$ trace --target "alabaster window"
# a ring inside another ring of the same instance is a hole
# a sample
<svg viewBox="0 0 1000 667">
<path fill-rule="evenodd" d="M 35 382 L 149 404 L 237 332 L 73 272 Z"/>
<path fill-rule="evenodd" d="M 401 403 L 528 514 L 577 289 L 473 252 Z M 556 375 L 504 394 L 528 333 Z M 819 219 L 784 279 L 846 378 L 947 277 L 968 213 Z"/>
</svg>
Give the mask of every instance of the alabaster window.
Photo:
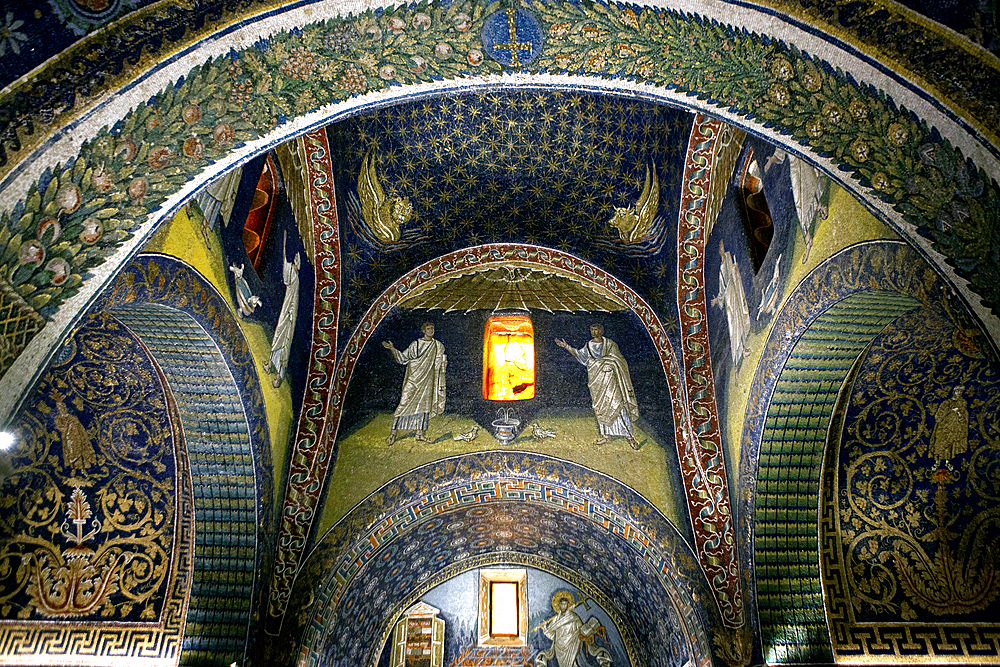
<svg viewBox="0 0 1000 667">
<path fill-rule="evenodd" d="M 519 314 L 491 316 L 486 324 L 484 336 L 483 369 L 483 398 L 488 400 L 509 401 L 532 399 L 535 394 L 535 379 L 533 329 L 531 320 L 525 315 Z"/>
<path fill-rule="evenodd" d="M 479 645 L 497 645 L 522 646 L 526 645 L 528 612 L 527 608 L 526 569 L 486 569 L 480 570 L 479 600 L 480 604 L 479 625 Z"/>
</svg>

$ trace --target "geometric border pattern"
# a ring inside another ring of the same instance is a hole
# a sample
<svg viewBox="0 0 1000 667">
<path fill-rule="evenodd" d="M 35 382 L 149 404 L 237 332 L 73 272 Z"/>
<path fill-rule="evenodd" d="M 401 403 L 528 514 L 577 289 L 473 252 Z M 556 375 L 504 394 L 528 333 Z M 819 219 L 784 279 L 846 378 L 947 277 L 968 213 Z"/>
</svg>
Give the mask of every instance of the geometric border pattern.
<svg viewBox="0 0 1000 667">
<path fill-rule="evenodd" d="M 842 400 L 838 406 L 838 416 L 831 425 L 823 464 L 819 522 L 820 560 L 826 617 L 833 653 L 837 664 L 858 665 L 901 662 L 963 665 L 1000 664 L 1000 620 L 981 612 L 977 624 L 948 622 L 923 623 L 914 621 L 880 622 L 858 621 L 851 600 L 851 577 L 848 572 L 842 541 L 838 491 L 842 449 L 848 400 Z M 858 363 L 845 384 L 844 397 L 855 394 L 854 384 L 857 376 L 868 366 Z M 884 339 L 903 329 L 910 333 L 914 316 L 909 316 L 907 324 L 896 324 Z M 865 350 L 862 361 L 871 353 L 884 353 L 886 347 L 877 347 L 882 341 L 875 340 L 872 352 Z M 926 316 L 926 310 L 914 317 Z M 986 412 L 991 409 L 987 406 L 981 409 Z"/>
<path fill-rule="evenodd" d="M 705 234 L 714 201 L 711 195 L 714 181 L 723 186 L 728 182 L 728 173 L 714 174 L 716 153 L 732 140 L 733 133 L 720 120 L 696 114 L 688 143 L 678 219 L 677 290 L 687 410 L 689 421 L 684 437 L 677 441 L 685 489 L 699 489 L 698 493 L 688 495 L 689 510 L 699 554 L 704 562 L 724 563 L 720 576 L 710 576 L 725 624 L 730 627 L 739 627 L 745 622 L 742 592 L 736 555 L 728 476 L 724 460 L 715 391 L 715 384 L 709 347 L 708 316 L 705 294 L 704 263 Z"/>
<path fill-rule="evenodd" d="M 277 587 L 296 577 L 304 548 L 303 535 L 307 535 L 315 518 L 316 500 L 315 490 L 325 487 L 328 468 L 335 458 L 335 436 L 339 427 L 343 403 L 356 363 L 366 343 L 386 314 L 407 296 L 422 286 L 450 275 L 459 275 L 493 265 L 523 264 L 573 276 L 579 281 L 611 294 L 630 308 L 644 325 L 658 354 L 667 380 L 677 433 L 676 442 L 683 461 L 694 459 L 694 464 L 703 466 L 714 454 L 699 445 L 690 452 L 681 451 L 683 426 L 686 422 L 680 369 L 666 332 L 655 311 L 630 287 L 609 273 L 585 261 L 558 250 L 523 244 L 490 244 L 454 251 L 418 266 L 394 282 L 371 306 L 343 348 L 329 392 L 322 439 L 317 446 L 296 449 L 292 457 L 295 468 L 290 475 L 281 512 L 283 523 L 278 535 L 279 552 L 276 559 L 282 568 L 272 581 L 270 622 L 274 622 L 286 608 L 287 602 L 276 606 L 288 592 Z M 694 531 L 701 543 L 716 539 L 730 517 L 718 505 L 714 508 L 698 508 L 702 520 L 694 525 Z M 705 559 L 706 567 L 712 571 L 710 578 L 724 580 L 727 573 L 721 562 Z M 689 502 L 693 508 L 701 503 L 702 481 L 686 490 Z M 724 598 L 725 591 L 716 591 L 713 598 Z"/>
<path fill-rule="evenodd" d="M 531 64 L 536 71 L 516 83 L 530 84 L 532 76 L 557 73 L 633 81 L 648 95 L 684 105 L 683 95 L 702 100 L 691 106 L 717 109 L 733 122 L 790 138 L 780 142 L 804 153 L 828 159 L 830 168 L 840 168 L 844 184 L 920 246 L 942 253 L 934 258 L 946 275 L 967 278 L 958 287 L 995 337 L 1000 319 L 1000 265 L 990 259 L 1000 250 L 994 231 L 1000 222 L 1000 187 L 989 177 L 995 170 L 993 159 L 975 151 L 991 151 L 980 135 L 956 134 L 957 148 L 936 125 L 953 122 L 929 94 L 911 86 L 857 53 L 845 53 L 841 44 L 817 34 L 804 38 L 799 27 L 778 22 L 766 25 L 776 34 L 763 35 L 672 9 L 641 8 L 641 16 L 625 5 L 577 5 L 566 3 L 534 6 L 548 30 L 546 53 Z M 242 157 L 253 150 L 242 142 L 282 136 L 277 119 L 294 120 L 313 112 L 336 118 L 334 104 L 347 102 L 344 113 L 361 102 L 338 83 L 315 77 L 306 82 L 316 105 L 290 112 L 302 96 L 294 93 L 301 86 L 270 86 L 270 93 L 255 97 L 254 115 L 244 124 L 235 108 L 218 118 L 240 124 L 236 142 L 224 149 L 206 144 L 205 158 Z M 22 215 L 55 176 L 68 188 L 83 189 L 78 218 L 108 200 L 83 179 L 91 167 L 111 159 L 117 143 L 109 128 L 82 130 L 88 141 L 64 163 L 3 196 L 15 203 L 3 223 L 16 226 L 33 217 Z M 194 89 L 209 79 L 219 83 L 232 59 L 210 49 L 215 55 L 129 114 L 119 118 L 137 140 L 147 141 L 136 120 L 162 108 L 177 114 Z M 156 222 L 158 209 L 189 180 L 207 179 L 206 162 L 174 163 L 169 182 L 160 182 L 145 196 L 136 195 L 124 218 L 116 222 L 127 236 Z M 266 77 L 285 77 L 275 47 L 284 52 L 352 17 L 333 17 L 289 30 L 261 26 L 260 41 L 242 52 L 249 56 L 261 49 L 269 54 Z M 561 70 L 559 50 L 584 36 L 560 30 L 562 18 L 572 18 L 566 25 L 597 23 L 622 42 L 607 56 L 584 58 L 585 66 Z M 16 375 L 0 379 L 17 397 L 36 372 L 35 361 L 47 346 L 48 337 L 15 360 Z M 848 73 L 784 40 L 814 39 L 822 52 L 833 50 L 857 66 Z M 83 287 L 77 283 L 46 287 L 38 296 L 47 314 Z M 441 80 L 473 80 L 480 71 L 493 71 L 498 65 L 487 58 L 479 71 L 452 64 Z M 368 83 L 368 92 L 390 99 L 390 84 L 375 76 Z M 916 107 L 903 108 L 892 95 L 916 96 Z M 390 9 L 410 20 L 419 7 Z M 896 177 L 904 167 L 916 177 L 905 183 Z M 753 9 L 736 9 L 739 20 L 750 20 Z M 950 205 L 932 193 L 942 191 L 954 194 Z M 429 30 L 452 30 L 453 26 L 433 24 Z M 302 22 L 314 14 L 296 15 L 290 20 Z M 425 72 L 421 85 L 433 83 L 433 77 Z M 983 217 L 967 221 L 963 210 Z M 473 0 L 469 11 L 483 19 Z M 138 192 L 147 187 L 136 175 Z M 580 82 L 582 87 L 596 85 L 593 80 Z M 101 249 L 104 256 L 113 255 L 110 247 Z M 635 92 L 631 83 L 619 91 Z M 632 57 L 640 51 L 656 55 Z M 617 84 L 599 84 L 614 91 Z"/>
<path fill-rule="evenodd" d="M 278 528 L 278 542 L 269 589 L 264 628 L 269 635 L 276 635 L 313 524 L 328 469 L 333 462 L 333 453 L 320 452 L 327 426 L 332 423 L 335 430 L 337 421 L 330 418 L 328 403 L 335 375 L 340 297 L 341 258 L 336 200 L 330 149 L 325 128 L 306 133 L 296 146 L 304 153 L 304 177 L 309 195 L 308 210 L 310 219 L 316 276 L 313 310 L 313 331 L 311 337 L 310 361 L 293 448 L 288 463 L 287 483 Z"/>
</svg>

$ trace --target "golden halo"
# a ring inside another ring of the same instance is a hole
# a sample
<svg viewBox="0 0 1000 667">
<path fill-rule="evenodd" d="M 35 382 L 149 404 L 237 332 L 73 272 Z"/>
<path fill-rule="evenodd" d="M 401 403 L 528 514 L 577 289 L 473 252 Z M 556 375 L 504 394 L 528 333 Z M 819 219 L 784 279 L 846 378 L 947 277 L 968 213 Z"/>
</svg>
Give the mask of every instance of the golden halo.
<svg viewBox="0 0 1000 667">
<path fill-rule="evenodd" d="M 558 591 L 553 595 L 551 603 L 554 612 L 559 613 L 560 611 L 559 607 L 560 603 L 563 599 L 567 600 L 569 607 L 572 607 L 577 603 L 572 593 L 564 590 L 562 591 Z"/>
</svg>

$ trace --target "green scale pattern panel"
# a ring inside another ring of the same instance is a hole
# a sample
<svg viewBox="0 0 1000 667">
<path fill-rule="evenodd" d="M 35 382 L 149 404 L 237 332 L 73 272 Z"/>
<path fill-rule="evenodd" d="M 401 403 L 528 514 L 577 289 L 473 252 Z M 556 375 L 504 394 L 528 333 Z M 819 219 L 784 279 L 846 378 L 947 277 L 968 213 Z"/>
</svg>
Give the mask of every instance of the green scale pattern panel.
<svg viewBox="0 0 1000 667">
<path fill-rule="evenodd" d="M 768 663 L 834 662 L 823 607 L 817 535 L 820 474 L 829 425 L 839 393 L 850 368 L 869 342 L 889 323 L 920 304 L 914 298 L 897 293 L 865 292 L 854 294 L 825 311 L 800 337 L 784 366 L 770 402 L 761 443 L 755 509 L 755 578 L 764 657 Z"/>
<path fill-rule="evenodd" d="M 181 660 L 181 665 L 225 665 L 242 660 L 247 639 L 254 588 L 257 525 L 256 488 L 251 441 L 242 403 L 230 370 L 213 340 L 191 317 L 180 311 L 154 304 L 133 304 L 111 311 L 138 336 L 162 369 L 180 412 L 190 463 L 195 508 L 195 560 L 191 594 Z"/>
</svg>

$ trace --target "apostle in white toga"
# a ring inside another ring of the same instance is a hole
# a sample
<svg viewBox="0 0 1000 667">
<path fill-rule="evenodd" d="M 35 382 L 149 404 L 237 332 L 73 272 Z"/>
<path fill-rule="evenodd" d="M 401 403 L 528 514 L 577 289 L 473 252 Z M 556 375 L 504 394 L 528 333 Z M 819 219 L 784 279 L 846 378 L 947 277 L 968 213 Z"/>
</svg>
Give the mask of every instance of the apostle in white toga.
<svg viewBox="0 0 1000 667">
<path fill-rule="evenodd" d="M 733 255 L 725 250 L 724 243 L 720 239 L 719 252 L 721 260 L 719 274 L 719 290 L 717 296 L 712 299 L 711 305 L 723 309 L 727 318 L 733 365 L 738 367 L 744 356 L 749 353 L 746 343 L 750 330 L 751 323 L 748 306 L 739 267 Z"/>
<path fill-rule="evenodd" d="M 598 445 L 608 444 L 612 436 L 625 436 L 633 450 L 640 448 L 634 435 L 633 422 L 639 415 L 636 399 L 627 363 L 615 342 L 603 336 L 604 330 L 601 324 L 593 324 L 590 328 L 592 339 L 580 349 L 575 349 L 560 338 L 555 339 L 556 344 L 569 352 L 578 362 L 587 367 L 588 382 L 594 411 L 597 419 L 601 437 L 593 444 Z"/>
<path fill-rule="evenodd" d="M 271 384 L 275 388 L 279 387 L 287 367 L 290 349 L 294 333 L 297 315 L 299 295 L 299 271 L 301 267 L 300 253 L 296 253 L 292 261 L 287 260 L 287 230 L 283 240 L 283 281 L 285 285 L 285 293 L 273 339 L 270 357 L 271 371 L 275 374 Z"/>
<path fill-rule="evenodd" d="M 394 415 L 391 432 L 386 441 L 391 446 L 396 440 L 400 431 L 416 430 L 415 440 L 422 442 L 428 442 L 425 436 L 430 418 L 443 413 L 446 400 L 446 374 L 447 358 L 443 344 L 434 338 L 435 326 L 429 322 L 422 325 L 421 329 L 423 336 L 412 343 L 403 351 L 398 351 L 390 341 L 384 341 L 383 346 L 391 352 L 398 363 L 406 366 L 402 391 L 399 403 Z"/>
</svg>

